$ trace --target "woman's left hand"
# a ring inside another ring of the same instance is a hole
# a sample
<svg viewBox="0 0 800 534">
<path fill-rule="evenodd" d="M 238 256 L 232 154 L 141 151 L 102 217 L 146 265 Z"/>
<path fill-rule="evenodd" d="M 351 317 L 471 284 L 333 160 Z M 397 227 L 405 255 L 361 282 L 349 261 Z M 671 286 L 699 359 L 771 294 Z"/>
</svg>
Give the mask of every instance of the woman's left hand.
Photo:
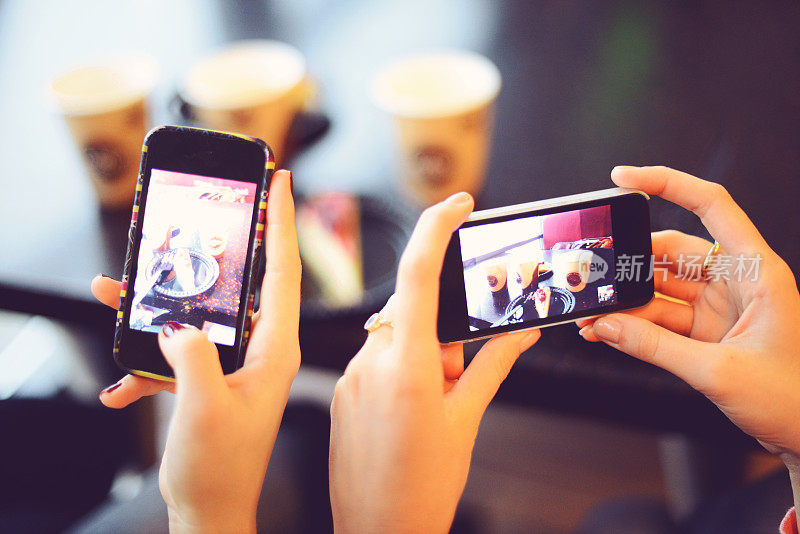
<svg viewBox="0 0 800 534">
<path fill-rule="evenodd" d="M 423 212 L 400 262 L 395 293 L 381 314 L 393 323 L 371 332 L 361 350 L 351 361 L 336 387 L 331 409 L 330 480 L 334 526 L 339 532 L 447 532 L 467 479 L 472 450 L 482 415 L 521 352 L 533 345 L 539 338 L 539 331 L 514 333 L 496 337 L 485 344 L 465 371 L 461 345 L 442 347 L 437 338 L 439 281 L 444 255 L 452 234 L 470 213 L 474 203 L 467 193 L 459 193 Z"/>
</svg>

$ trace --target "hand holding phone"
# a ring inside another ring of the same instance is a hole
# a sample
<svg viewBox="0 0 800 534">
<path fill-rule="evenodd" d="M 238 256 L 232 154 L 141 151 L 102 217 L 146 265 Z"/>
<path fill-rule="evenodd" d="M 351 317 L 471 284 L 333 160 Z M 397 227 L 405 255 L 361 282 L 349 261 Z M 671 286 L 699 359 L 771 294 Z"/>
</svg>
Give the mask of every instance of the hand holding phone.
<svg viewBox="0 0 800 534">
<path fill-rule="evenodd" d="M 439 273 L 450 236 L 473 209 L 471 196 L 462 192 L 424 211 L 400 260 L 396 290 L 381 314 L 383 326 L 374 329 L 337 384 L 331 409 L 332 421 L 330 456 L 331 495 L 335 530 L 346 532 L 368 532 L 385 530 L 389 524 L 404 531 L 447 532 L 465 484 L 474 440 L 484 411 L 520 353 L 535 343 L 539 336 L 537 331 L 504 335 L 487 342 L 465 370 L 462 346 L 441 347 L 436 332 Z"/>
<path fill-rule="evenodd" d="M 252 334 L 242 368 L 224 376 L 217 348 L 203 332 L 193 327 L 180 328 L 168 336 L 162 333 L 155 337 L 177 379 L 177 404 L 170 428 L 160 474 L 160 489 L 168 506 L 172 527 L 191 525 L 211 531 L 255 532 L 255 507 L 291 385 L 300 364 L 298 337 L 301 268 L 294 222 L 294 208 L 291 193 L 291 174 L 287 171 L 277 171 L 272 179 L 267 212 L 266 246 L 267 266 L 261 289 L 261 310 L 253 317 Z M 143 396 L 175 388 L 175 383 L 130 374 L 100 394 L 100 399 L 106 406 L 121 408 Z M 116 308 L 121 283 L 110 278 L 97 276 L 92 284 L 93 293 L 105 304 Z"/>
<path fill-rule="evenodd" d="M 722 186 L 667 167 L 625 167 L 614 168 L 612 179 L 620 186 L 637 188 L 675 203 L 695 213 L 722 248 L 714 271 L 707 278 L 681 277 L 681 268 L 692 258 L 704 258 L 714 244 L 704 239 L 675 231 L 657 232 L 651 237 L 656 258 L 666 258 L 661 272 L 655 274 L 656 290 L 683 303 L 659 298 L 643 308 L 627 313 L 615 313 L 593 320 L 578 321 L 583 337 L 591 341 L 600 340 L 624 352 L 672 372 L 713 401 L 728 418 L 745 432 L 757 439 L 772 453 L 780 455 L 789 468 L 795 488 L 795 502 L 800 507 L 800 382 L 798 350 L 800 346 L 800 294 L 791 268 L 772 250 L 745 213 Z"/>
</svg>

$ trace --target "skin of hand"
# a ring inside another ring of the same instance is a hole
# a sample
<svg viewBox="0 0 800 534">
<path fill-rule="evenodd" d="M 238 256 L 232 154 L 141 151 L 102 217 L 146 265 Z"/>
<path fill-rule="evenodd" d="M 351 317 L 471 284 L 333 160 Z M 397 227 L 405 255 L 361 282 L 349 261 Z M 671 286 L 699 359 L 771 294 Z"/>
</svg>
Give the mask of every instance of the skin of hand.
<svg viewBox="0 0 800 534">
<path fill-rule="evenodd" d="M 745 432 L 759 440 L 768 451 L 781 456 L 791 473 L 797 502 L 800 495 L 800 377 L 800 297 L 794 275 L 788 265 L 770 248 L 751 221 L 722 186 L 666 167 L 622 167 L 613 168 L 611 179 L 619 186 L 635 188 L 671 201 L 695 213 L 731 259 L 761 257 L 756 278 L 731 275 L 730 279 L 692 280 L 677 276 L 680 255 L 705 257 L 713 243 L 675 231 L 655 232 L 652 237 L 654 257 L 659 263 L 665 256 L 670 266 L 665 278 L 657 270 L 654 275 L 656 290 L 683 303 L 657 298 L 645 307 L 626 313 L 615 313 L 596 319 L 578 321 L 581 336 L 590 341 L 601 340 L 622 351 L 672 372 L 714 402 L 725 415 Z"/>
<path fill-rule="evenodd" d="M 462 345 L 440 346 L 437 336 L 439 281 L 445 251 L 452 234 L 474 208 L 471 196 L 462 192 L 424 211 L 400 260 L 396 291 L 381 314 L 392 322 L 369 334 L 365 343 L 337 383 L 331 408 L 330 487 L 334 522 L 336 532 L 447 532 L 466 482 L 473 447 L 482 415 L 521 352 L 533 345 L 539 338 L 538 330 L 498 336 L 485 344 L 465 370 Z"/>
<path fill-rule="evenodd" d="M 166 327 L 158 337 L 159 347 L 176 374 L 175 384 L 129 375 L 100 394 L 101 402 L 110 407 L 123 407 L 143 396 L 165 390 L 174 391 L 177 398 L 159 474 L 159 487 L 168 507 L 171 532 L 255 532 L 255 513 L 266 470 L 292 382 L 299 368 L 300 354 L 298 335 L 301 268 L 294 219 L 294 206 L 291 191 L 291 174 L 287 171 L 278 171 L 273 176 L 268 197 L 266 243 L 267 266 L 261 293 L 261 311 L 255 315 L 244 366 L 232 374 L 223 375 L 216 347 L 199 329 L 185 328 L 173 332 Z M 91 284 L 93 292 L 101 302 L 116 308 L 120 284 L 108 277 L 96 277 Z"/>
</svg>

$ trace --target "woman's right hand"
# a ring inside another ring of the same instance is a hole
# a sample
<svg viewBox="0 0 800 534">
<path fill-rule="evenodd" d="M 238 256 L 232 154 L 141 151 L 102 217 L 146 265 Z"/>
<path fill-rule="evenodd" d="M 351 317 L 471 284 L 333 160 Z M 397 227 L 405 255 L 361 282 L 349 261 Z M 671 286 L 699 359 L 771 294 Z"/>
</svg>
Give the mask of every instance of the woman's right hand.
<svg viewBox="0 0 800 534">
<path fill-rule="evenodd" d="M 168 508 L 171 532 L 255 532 L 255 520 L 260 491 L 292 383 L 300 365 L 299 328 L 301 268 L 295 224 L 290 172 L 281 169 L 273 175 L 268 198 L 265 246 L 266 268 L 261 291 L 262 309 L 255 315 L 243 367 L 224 376 L 216 346 L 201 331 L 168 322 L 158 337 L 158 345 L 175 374 L 176 382 L 172 384 L 129 375 L 100 395 L 101 401 L 109 407 L 121 407 L 142 397 L 168 388 L 176 393 L 176 401 L 159 474 L 159 486 Z M 114 306 L 119 294 L 119 283 L 103 276 L 92 282 L 92 290 L 101 301 Z"/>
<path fill-rule="evenodd" d="M 666 167 L 617 167 L 612 172 L 612 180 L 619 186 L 636 188 L 672 201 L 697 214 L 711 234 L 722 246 L 722 252 L 733 260 L 729 279 L 689 280 L 676 276 L 681 255 L 705 257 L 712 244 L 704 239 L 674 231 L 653 233 L 653 251 L 657 262 L 665 255 L 670 267 L 665 280 L 659 271 L 654 274 L 656 289 L 663 294 L 683 300 L 685 304 L 658 298 L 645 307 L 631 312 L 611 314 L 598 319 L 578 321 L 582 336 L 589 341 L 601 340 L 622 351 L 674 373 L 710 399 L 741 429 L 760 441 L 770 452 L 779 454 L 795 474 L 800 474 L 800 310 L 800 295 L 791 269 L 768 245 L 750 220 L 722 186 Z M 757 277 L 737 276 L 734 269 L 739 257 L 751 260 L 759 257 Z"/>
</svg>

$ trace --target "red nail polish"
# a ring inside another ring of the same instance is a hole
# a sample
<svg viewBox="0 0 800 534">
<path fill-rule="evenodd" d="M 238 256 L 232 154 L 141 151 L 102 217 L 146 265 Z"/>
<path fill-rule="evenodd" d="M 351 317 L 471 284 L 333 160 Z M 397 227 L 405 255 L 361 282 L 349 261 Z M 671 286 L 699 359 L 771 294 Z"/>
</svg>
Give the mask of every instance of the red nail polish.
<svg viewBox="0 0 800 534">
<path fill-rule="evenodd" d="M 184 328 L 182 324 L 173 321 L 169 321 L 164 324 L 162 328 L 162 332 L 165 337 L 170 337 L 180 330 Z"/>
<path fill-rule="evenodd" d="M 293 185 L 293 176 L 291 171 L 287 171 L 289 172 L 290 190 L 291 193 L 294 194 Z"/>
<path fill-rule="evenodd" d="M 102 391 L 102 393 L 109 393 L 115 390 L 122 385 L 122 380 L 121 380 L 116 383 L 110 386 L 109 386 Z"/>
</svg>

